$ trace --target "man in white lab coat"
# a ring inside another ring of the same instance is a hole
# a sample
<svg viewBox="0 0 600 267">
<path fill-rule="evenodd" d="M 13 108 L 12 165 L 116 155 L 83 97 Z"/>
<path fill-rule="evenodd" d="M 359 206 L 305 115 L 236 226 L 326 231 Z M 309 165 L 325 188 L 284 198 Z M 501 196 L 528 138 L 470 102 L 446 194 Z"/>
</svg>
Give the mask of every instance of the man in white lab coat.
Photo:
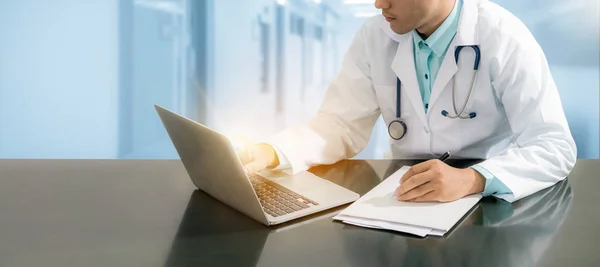
<svg viewBox="0 0 600 267">
<path fill-rule="evenodd" d="M 367 144 L 376 121 L 381 115 L 387 125 L 403 126 L 393 121 L 400 120 L 406 126 L 388 130 L 392 158 L 418 158 L 433 159 L 413 166 L 402 178 L 395 195 L 399 201 L 452 201 L 474 193 L 498 197 L 512 202 L 548 187 L 565 178 L 575 165 L 576 147 L 568 126 L 557 89 L 550 73 L 544 53 L 524 24 L 503 8 L 486 0 L 375 0 L 375 6 L 382 11 L 382 15 L 369 19 L 358 31 L 345 57 L 339 73 L 331 83 L 317 115 L 307 123 L 281 132 L 267 142 L 249 146 L 238 153 L 248 172 L 255 172 L 267 168 L 292 168 L 294 173 L 319 164 L 329 164 L 356 156 Z M 435 158 L 448 151 L 452 152 L 452 158 L 477 158 L 485 161 L 464 169 L 454 168 Z"/>
</svg>

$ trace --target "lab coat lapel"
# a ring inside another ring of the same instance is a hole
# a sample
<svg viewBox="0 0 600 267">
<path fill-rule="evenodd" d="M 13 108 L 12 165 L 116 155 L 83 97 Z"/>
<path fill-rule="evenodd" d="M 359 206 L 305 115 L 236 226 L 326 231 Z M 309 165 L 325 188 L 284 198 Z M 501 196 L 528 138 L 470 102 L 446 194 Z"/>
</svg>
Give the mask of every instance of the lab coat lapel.
<svg viewBox="0 0 600 267">
<path fill-rule="evenodd" d="M 465 0 L 463 6 L 459 20 L 459 25 L 457 33 L 450 45 L 443 60 L 433 86 L 430 98 L 430 107 L 434 106 L 437 100 L 445 88 L 451 88 L 451 84 L 448 86 L 452 78 L 458 71 L 458 67 L 455 61 L 455 55 L 454 55 L 456 46 L 473 45 L 477 44 L 476 28 L 478 16 L 478 11 L 477 9 L 478 1 L 471 1 Z M 472 63 L 467 64 L 461 67 L 472 67 Z"/>
<path fill-rule="evenodd" d="M 401 90 L 408 96 L 408 100 L 416 110 L 415 112 L 424 125 L 426 121 L 421 95 L 418 84 L 414 62 L 413 45 L 412 34 L 406 34 L 399 42 L 398 48 L 391 67 L 394 72 L 400 80 L 402 84 Z M 405 106 L 407 102 L 403 98 L 402 106 Z"/>
</svg>

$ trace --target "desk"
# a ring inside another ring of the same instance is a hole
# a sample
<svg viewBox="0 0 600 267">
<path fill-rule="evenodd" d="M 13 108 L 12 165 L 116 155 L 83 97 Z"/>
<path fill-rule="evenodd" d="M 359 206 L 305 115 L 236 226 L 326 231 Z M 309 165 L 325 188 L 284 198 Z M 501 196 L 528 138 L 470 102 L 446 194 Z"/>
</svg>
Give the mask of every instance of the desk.
<svg viewBox="0 0 600 267">
<path fill-rule="evenodd" d="M 195 189 L 179 160 L 0 160 L 0 266 L 282 266 L 598 266 L 600 255 L 597 242 L 600 238 L 600 178 L 600 160 L 580 160 L 567 180 L 539 193 L 512 204 L 485 198 L 455 228 L 443 238 L 421 238 L 392 232 L 361 228 L 334 222 L 330 219 L 342 208 L 327 211 L 282 226 L 267 228 Z M 401 166 L 416 163 L 409 161 L 372 161 L 348 160 L 332 165 L 313 168 L 311 172 L 357 192 L 363 194 Z M 453 162 L 456 167 L 469 162 Z"/>
</svg>

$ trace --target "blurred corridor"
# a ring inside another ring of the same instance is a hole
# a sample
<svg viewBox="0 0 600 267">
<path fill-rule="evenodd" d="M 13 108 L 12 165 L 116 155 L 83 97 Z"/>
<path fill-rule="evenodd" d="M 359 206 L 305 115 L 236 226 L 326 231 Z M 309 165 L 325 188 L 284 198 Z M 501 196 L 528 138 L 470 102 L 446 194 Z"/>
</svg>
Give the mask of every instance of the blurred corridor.
<svg viewBox="0 0 600 267">
<path fill-rule="evenodd" d="M 331 79 L 336 75 L 345 52 L 356 31 L 367 18 L 379 14 L 370 0 L 51 0 L 1 0 L 0 8 L 0 158 L 174 158 L 178 157 L 153 107 L 157 103 L 230 136 L 244 136 L 254 141 L 260 141 L 281 130 L 307 121 L 314 115 Z M 513 12 L 527 24 L 547 54 L 581 158 L 599 158 L 599 135 L 599 82 L 600 18 L 598 0 L 548 1 L 497 0 L 496 2 Z M 387 149 L 388 137 L 381 118 L 375 128 L 369 145 L 358 158 L 381 158 Z"/>
</svg>

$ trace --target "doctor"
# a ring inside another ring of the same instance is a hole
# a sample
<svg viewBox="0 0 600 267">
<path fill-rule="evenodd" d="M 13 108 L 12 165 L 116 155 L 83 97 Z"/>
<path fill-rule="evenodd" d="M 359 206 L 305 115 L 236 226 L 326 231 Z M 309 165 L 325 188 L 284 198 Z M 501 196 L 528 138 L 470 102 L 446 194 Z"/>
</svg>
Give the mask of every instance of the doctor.
<svg viewBox="0 0 600 267">
<path fill-rule="evenodd" d="M 375 0 L 375 6 L 382 11 L 382 15 L 369 19 L 358 31 L 344 59 L 340 71 L 330 85 L 317 115 L 307 123 L 281 132 L 267 142 L 251 145 L 238 154 L 250 173 L 268 168 L 292 168 L 294 173 L 318 164 L 331 164 L 357 155 L 367 144 L 376 121 L 381 114 L 387 126 L 392 158 L 428 158 L 432 159 L 412 167 L 401 179 L 401 184 L 396 191 L 397 199 L 403 201 L 452 201 L 471 194 L 481 193 L 485 196 L 494 196 L 513 202 L 550 186 L 565 178 L 574 166 L 576 159 L 576 146 L 569 130 L 556 86 L 552 78 L 544 53 L 525 25 L 513 15 L 499 6 L 486 0 Z M 482 163 L 463 169 L 452 168 L 436 158 L 449 150 L 454 158 L 472 158 L 485 159 Z"/>
</svg>

